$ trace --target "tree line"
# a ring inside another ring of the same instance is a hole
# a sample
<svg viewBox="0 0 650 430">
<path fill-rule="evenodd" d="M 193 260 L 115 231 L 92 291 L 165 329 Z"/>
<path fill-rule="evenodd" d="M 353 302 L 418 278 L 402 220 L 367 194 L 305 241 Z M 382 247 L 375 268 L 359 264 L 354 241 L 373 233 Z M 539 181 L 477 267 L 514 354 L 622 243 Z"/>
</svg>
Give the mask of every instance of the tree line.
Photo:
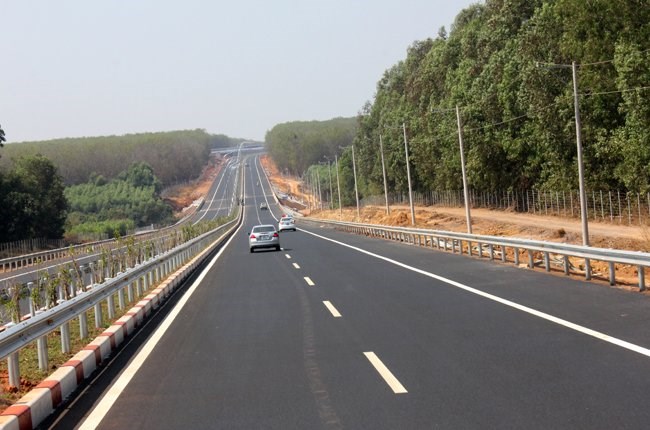
<svg viewBox="0 0 650 430">
<path fill-rule="evenodd" d="M 123 235 L 137 227 L 153 224 L 164 224 L 172 220 L 172 209 L 160 196 L 163 186 L 196 178 L 208 160 L 210 149 L 235 146 L 243 140 L 222 135 L 211 135 L 202 130 L 134 134 L 118 136 L 59 139 L 48 141 L 5 144 L 6 140 L 4 131 L 0 126 L 0 217 L 2 224 L 0 231 L 0 242 L 9 242 L 33 238 L 59 239 L 65 235 L 70 240 L 88 235 L 113 236 L 116 232 Z"/>
<path fill-rule="evenodd" d="M 337 118 L 327 121 L 301 121 L 289 122 L 277 125 L 267 132 L 265 138 L 266 149 L 280 170 L 295 175 L 299 176 L 306 172 L 310 165 L 326 161 L 326 156 L 333 160 L 336 153 L 340 151 L 339 148 L 349 146 L 355 137 L 357 126 L 355 118 Z"/>
<path fill-rule="evenodd" d="M 202 130 L 186 130 L 180 131 L 131 134 L 116 136 L 69 138 L 35 142 L 9 143 L 3 149 L 3 156 L 0 160 L 0 168 L 11 168 L 12 160 L 22 157 L 40 154 L 51 160 L 63 178 L 66 185 L 73 185 L 87 182 L 95 174 L 111 179 L 116 177 L 134 161 L 146 162 L 151 167 L 164 186 L 191 180 L 198 176 L 208 159 L 210 151 L 214 147 L 233 146 L 243 140 L 230 138 L 223 135 L 212 135 Z"/>
<path fill-rule="evenodd" d="M 449 33 L 442 27 L 436 37 L 415 42 L 408 48 L 406 58 L 385 71 L 378 83 L 374 99 L 364 105 L 357 118 L 358 127 L 354 139 L 360 194 L 367 195 L 384 193 L 380 151 L 380 136 L 384 147 L 389 190 L 399 192 L 407 191 L 403 123 L 409 146 L 411 171 L 414 191 L 460 189 L 462 185 L 458 130 L 457 105 L 463 133 L 469 186 L 478 191 L 536 189 L 541 190 L 573 190 L 578 188 L 577 153 L 572 64 L 577 63 L 577 81 L 587 189 L 612 190 L 646 193 L 650 191 L 650 22 L 650 7 L 637 0 L 487 0 L 462 10 L 456 17 Z M 342 162 L 341 179 L 351 185 L 351 157 L 345 152 Z"/>
</svg>

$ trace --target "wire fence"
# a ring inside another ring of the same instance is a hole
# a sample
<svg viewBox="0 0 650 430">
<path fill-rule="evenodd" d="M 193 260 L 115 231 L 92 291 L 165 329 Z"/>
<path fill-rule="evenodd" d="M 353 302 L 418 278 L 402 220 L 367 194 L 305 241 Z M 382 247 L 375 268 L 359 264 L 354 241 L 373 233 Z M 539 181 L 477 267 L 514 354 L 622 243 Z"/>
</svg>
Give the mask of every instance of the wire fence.
<svg viewBox="0 0 650 430">
<path fill-rule="evenodd" d="M 572 218 L 580 218 L 580 202 L 579 191 L 543 191 L 533 190 L 485 192 L 469 190 L 469 199 L 472 208 L 483 208 L 501 210 L 507 210 L 538 215 L 557 216 Z M 645 225 L 650 224 L 650 193 L 645 194 L 616 191 L 599 191 L 586 191 L 587 216 L 589 220 L 630 225 Z M 464 196 L 462 190 L 448 190 L 444 191 L 413 192 L 414 205 L 423 206 L 458 207 L 464 207 Z M 408 205 L 409 201 L 408 193 L 389 193 L 389 204 Z M 384 195 L 365 197 L 360 204 L 365 205 L 385 205 L 385 199 Z"/>
<path fill-rule="evenodd" d="M 36 238 L 34 239 L 28 239 L 12 242 L 0 243 L 0 258 L 7 258 L 27 254 L 44 250 L 62 248 L 66 246 L 65 240 L 61 239 L 54 239 Z"/>
</svg>

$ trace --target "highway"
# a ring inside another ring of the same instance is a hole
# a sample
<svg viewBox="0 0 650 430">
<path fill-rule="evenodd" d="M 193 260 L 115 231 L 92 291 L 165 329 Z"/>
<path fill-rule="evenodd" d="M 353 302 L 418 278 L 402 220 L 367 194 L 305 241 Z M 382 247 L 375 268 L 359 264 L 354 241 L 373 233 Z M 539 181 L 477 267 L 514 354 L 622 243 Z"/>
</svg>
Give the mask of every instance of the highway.
<svg viewBox="0 0 650 430">
<path fill-rule="evenodd" d="M 236 150 L 227 156 L 225 166 L 220 170 L 211 187 L 201 208 L 187 218 L 187 222 L 195 223 L 205 220 L 228 216 L 236 203 L 237 170 L 239 166 L 239 161 Z M 0 284 L 5 285 L 23 284 L 34 281 L 38 276 L 46 271 L 53 275 L 59 271 L 60 264 L 71 263 L 71 257 L 59 259 L 45 262 L 31 266 L 22 267 L 6 273 L 0 273 Z M 101 252 L 90 253 L 80 252 L 75 256 L 75 260 L 78 265 L 86 265 L 97 260 Z M 27 300 L 21 300 L 21 314 L 27 314 L 29 309 Z M 85 274 L 85 282 L 90 284 L 90 274 Z"/>
<path fill-rule="evenodd" d="M 281 233 L 282 251 L 248 251 L 247 232 L 257 223 L 275 223 L 280 214 L 256 157 L 250 155 L 245 172 L 245 216 L 243 225 L 203 270 L 195 275 L 83 390 L 44 426 L 49 428 L 266 429 L 472 429 L 482 428 L 571 429 L 648 428 L 650 413 L 642 404 L 650 386 L 650 302 L 640 294 L 417 247 L 347 234 L 298 219 L 299 231 Z M 261 201 L 268 201 L 272 211 L 258 210 Z"/>
<path fill-rule="evenodd" d="M 227 216 L 231 213 L 232 208 L 237 205 L 236 199 L 239 197 L 236 192 L 237 182 L 237 172 L 240 167 L 240 157 L 236 155 L 227 158 L 225 163 L 214 181 L 207 194 L 203 204 L 199 210 L 190 217 L 189 221 L 193 223 Z"/>
</svg>

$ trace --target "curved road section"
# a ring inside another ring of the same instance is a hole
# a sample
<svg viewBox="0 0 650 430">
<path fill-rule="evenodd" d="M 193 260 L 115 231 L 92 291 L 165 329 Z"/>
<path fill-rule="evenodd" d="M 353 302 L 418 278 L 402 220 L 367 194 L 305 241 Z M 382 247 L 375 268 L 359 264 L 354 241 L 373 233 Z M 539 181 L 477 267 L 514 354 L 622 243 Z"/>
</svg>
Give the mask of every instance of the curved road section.
<svg viewBox="0 0 650 430">
<path fill-rule="evenodd" d="M 247 233 L 257 223 L 275 223 L 280 214 L 257 159 L 252 158 L 245 170 L 245 220 L 239 231 L 202 272 L 193 278 L 158 317 L 158 325 L 147 326 L 50 424 L 52 428 L 88 428 L 111 429 L 137 428 L 272 429 L 471 429 L 475 428 L 578 429 L 647 428 L 650 412 L 642 403 L 650 386 L 649 332 L 650 306 L 644 297 L 619 290 L 406 245 L 349 235 L 299 220 L 299 231 L 281 233 L 282 251 L 248 252 Z M 271 210 L 259 211 L 261 201 L 269 201 Z"/>
</svg>

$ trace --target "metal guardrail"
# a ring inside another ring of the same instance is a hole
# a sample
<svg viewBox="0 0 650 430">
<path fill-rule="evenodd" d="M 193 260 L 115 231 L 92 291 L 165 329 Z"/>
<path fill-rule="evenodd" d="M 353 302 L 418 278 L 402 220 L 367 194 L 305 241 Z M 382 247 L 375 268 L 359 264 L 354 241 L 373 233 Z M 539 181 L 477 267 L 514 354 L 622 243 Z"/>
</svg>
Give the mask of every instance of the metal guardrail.
<svg viewBox="0 0 650 430">
<path fill-rule="evenodd" d="M 154 274 L 153 279 L 157 281 L 214 242 L 222 236 L 231 232 L 237 225 L 242 218 L 238 218 L 198 237 L 165 253 L 155 257 L 144 263 L 120 273 L 115 278 L 107 279 L 103 284 L 93 285 L 87 292 L 81 292 L 75 297 L 63 302 L 52 308 L 41 312 L 19 323 L 7 327 L 5 331 L 0 334 L 0 358 L 5 358 L 30 343 L 58 328 L 83 313 L 91 310 L 94 306 L 148 275 L 154 271 L 161 271 Z"/>
<path fill-rule="evenodd" d="M 117 243 L 115 238 L 108 239 L 80 244 L 67 247 L 43 251 L 0 259 L 0 273 L 6 273 L 26 267 L 34 266 L 43 263 L 64 258 L 69 257 L 71 251 L 76 254 L 79 251 L 86 251 L 95 252 L 100 248 L 108 244 Z M 195 212 L 187 214 L 173 225 L 157 229 L 152 226 L 146 230 L 136 231 L 130 236 L 141 238 L 146 238 L 157 232 L 174 228 L 186 222 Z M 203 201 L 198 209 L 203 205 Z"/>
<path fill-rule="evenodd" d="M 549 242 L 496 236 L 478 235 L 445 231 L 387 226 L 347 222 L 310 218 L 304 218 L 304 221 L 311 221 L 331 225 L 341 230 L 358 234 L 403 242 L 425 247 L 429 247 L 471 256 L 486 257 L 493 260 L 498 254 L 503 262 L 508 262 L 508 251 L 510 249 L 513 263 L 519 267 L 522 254 L 527 260 L 527 267 L 532 269 L 537 265 L 543 266 L 547 272 L 551 270 L 552 263 L 560 266 L 566 275 L 573 273 L 584 275 L 586 280 L 592 279 L 591 261 L 600 261 L 608 264 L 608 278 L 610 285 L 616 285 L 616 264 L 636 266 L 638 275 L 638 286 L 640 291 L 645 291 L 645 269 L 650 267 L 650 253 L 635 251 L 618 250 Z M 583 270 L 573 267 L 569 257 L 584 259 L 585 265 Z M 536 260 L 540 255 L 542 259 Z"/>
<path fill-rule="evenodd" d="M 87 291 L 79 291 L 75 297 L 62 301 L 51 309 L 35 311 L 31 305 L 32 312 L 17 323 L 8 324 L 0 335 L 0 358 L 7 359 L 10 385 L 19 386 L 20 382 L 19 359 L 19 350 L 36 341 L 40 370 L 48 370 L 47 343 L 47 335 L 54 331 L 60 330 L 61 347 L 63 352 L 71 352 L 70 323 L 75 317 L 79 319 L 80 338 L 88 337 L 88 312 L 94 308 L 95 327 L 101 327 L 103 318 L 102 313 L 102 302 L 106 301 L 106 307 L 109 320 L 115 316 L 115 298 L 117 294 L 120 309 L 125 309 L 127 294 L 129 303 L 146 294 L 150 287 L 160 282 L 188 261 L 211 246 L 215 246 L 242 222 L 241 211 L 239 216 L 234 220 L 157 256 L 143 263 L 118 274 L 113 278 L 108 278 L 102 283 L 89 286 Z"/>
<path fill-rule="evenodd" d="M 4 273 L 23 268 L 69 256 L 71 250 L 75 251 L 80 250 L 90 249 L 94 251 L 96 246 L 100 246 L 115 241 L 114 239 L 108 239 L 106 240 L 98 241 L 75 246 L 45 251 L 41 251 L 33 253 L 2 259 L 0 259 L 0 271 Z"/>
</svg>

